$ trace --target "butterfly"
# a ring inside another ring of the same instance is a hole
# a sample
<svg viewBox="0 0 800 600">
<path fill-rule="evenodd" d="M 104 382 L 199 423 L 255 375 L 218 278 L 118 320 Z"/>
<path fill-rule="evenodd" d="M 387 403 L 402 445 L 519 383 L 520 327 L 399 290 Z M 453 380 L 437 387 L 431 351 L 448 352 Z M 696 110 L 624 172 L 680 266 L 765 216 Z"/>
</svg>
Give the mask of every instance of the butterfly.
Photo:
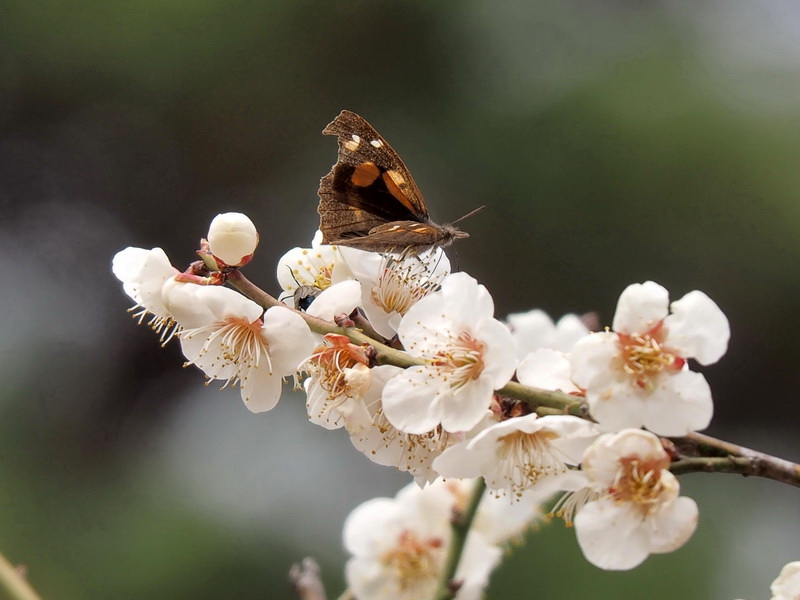
<svg viewBox="0 0 800 600">
<path fill-rule="evenodd" d="M 367 121 L 355 113 L 344 110 L 323 130 L 323 134 L 338 136 L 338 161 L 320 181 L 319 198 L 320 229 L 323 236 L 322 243 L 354 247 L 363 250 L 379 252 L 400 251 L 409 248 L 415 251 L 421 251 L 435 246 L 444 247 L 469 235 L 450 224 L 438 225 L 431 220 L 423 197 L 407 168 L 398 155 Z"/>
</svg>

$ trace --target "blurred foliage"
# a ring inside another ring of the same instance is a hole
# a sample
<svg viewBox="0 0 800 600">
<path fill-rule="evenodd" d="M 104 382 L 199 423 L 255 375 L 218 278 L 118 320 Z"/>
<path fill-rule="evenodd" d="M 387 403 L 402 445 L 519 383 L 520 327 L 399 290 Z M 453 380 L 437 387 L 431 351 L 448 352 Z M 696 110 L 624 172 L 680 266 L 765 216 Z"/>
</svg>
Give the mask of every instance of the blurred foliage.
<svg viewBox="0 0 800 600">
<path fill-rule="evenodd" d="M 322 562 L 332 596 L 341 589 L 344 555 L 337 538 L 344 517 L 352 506 L 374 495 L 391 495 L 407 479 L 372 465 L 337 435 L 307 426 L 301 400 L 288 394 L 276 412 L 253 418 L 240 406 L 237 393 L 200 393 L 200 373 L 181 370 L 177 345 L 159 351 L 154 337 L 125 318 L 126 300 L 109 272 L 110 257 L 125 245 L 163 246 L 178 266 L 187 263 L 211 216 L 230 209 L 249 213 L 261 230 L 262 246 L 247 274 L 274 291 L 274 262 L 289 246 L 308 245 L 316 225 L 316 184 L 335 159 L 335 143 L 318 132 L 344 107 L 369 119 L 405 158 L 438 220 L 452 220 L 484 203 L 488 208 L 465 223 L 473 238 L 457 245 L 450 256 L 492 291 L 499 315 L 538 306 L 552 313 L 596 311 L 609 324 L 619 292 L 628 284 L 654 278 L 678 296 L 696 287 L 710 293 L 732 320 L 731 350 L 719 365 L 705 370 L 718 403 L 711 433 L 798 461 L 797 425 L 798 312 L 800 89 L 796 2 L 528 2 L 239 0 L 70 2 L 5 0 L 0 9 L 0 238 L 6 270 L 0 293 L 1 456 L 3 553 L 28 567 L 31 580 L 46 598 L 290 598 L 285 575 L 291 563 L 312 552 Z M 701 505 L 701 530 L 683 551 L 650 560 L 633 573 L 604 573 L 584 564 L 571 533 L 554 524 L 529 537 L 494 577 L 490 598 L 762 598 L 783 564 L 800 556 L 797 538 L 782 522 L 798 522 L 797 503 L 768 482 L 694 476 L 685 483 Z"/>
</svg>

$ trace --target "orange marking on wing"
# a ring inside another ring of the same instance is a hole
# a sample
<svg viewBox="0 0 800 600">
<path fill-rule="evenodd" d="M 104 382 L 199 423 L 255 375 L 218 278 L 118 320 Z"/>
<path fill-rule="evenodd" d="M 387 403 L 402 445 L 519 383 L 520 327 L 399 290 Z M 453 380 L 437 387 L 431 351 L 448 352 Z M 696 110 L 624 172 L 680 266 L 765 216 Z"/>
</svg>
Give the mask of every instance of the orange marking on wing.
<svg viewBox="0 0 800 600">
<path fill-rule="evenodd" d="M 397 172 L 397 171 L 391 170 L 384 173 L 382 177 L 387 188 L 394 198 L 398 200 L 402 204 L 412 213 L 416 214 L 416 209 L 409 199 L 399 186 L 406 183 L 403 177 Z"/>
<path fill-rule="evenodd" d="M 351 182 L 358 187 L 366 187 L 372 184 L 377 179 L 380 174 L 379 168 L 373 163 L 365 162 L 356 166 L 350 178 Z"/>
</svg>

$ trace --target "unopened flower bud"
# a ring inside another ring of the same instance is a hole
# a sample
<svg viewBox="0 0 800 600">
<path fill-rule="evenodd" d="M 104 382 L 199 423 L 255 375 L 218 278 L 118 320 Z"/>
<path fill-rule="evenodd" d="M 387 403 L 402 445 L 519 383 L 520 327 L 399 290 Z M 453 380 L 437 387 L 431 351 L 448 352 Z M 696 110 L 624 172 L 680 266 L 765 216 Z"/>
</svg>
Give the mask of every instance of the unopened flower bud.
<svg viewBox="0 0 800 600">
<path fill-rule="evenodd" d="M 232 267 L 242 266 L 250 261 L 259 241 L 259 237 L 254 224 L 247 216 L 241 213 L 232 212 L 217 215 L 210 224 L 208 235 L 208 241 L 209 247 L 214 257 Z"/>
</svg>

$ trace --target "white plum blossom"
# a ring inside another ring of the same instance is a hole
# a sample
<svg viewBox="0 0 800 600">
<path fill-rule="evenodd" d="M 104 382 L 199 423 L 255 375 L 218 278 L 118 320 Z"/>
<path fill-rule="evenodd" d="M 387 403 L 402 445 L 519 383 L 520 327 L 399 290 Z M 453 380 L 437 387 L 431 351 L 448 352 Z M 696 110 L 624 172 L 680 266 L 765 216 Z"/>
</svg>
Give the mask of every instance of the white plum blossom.
<svg viewBox="0 0 800 600">
<path fill-rule="evenodd" d="M 572 380 L 585 391 L 591 415 L 608 431 L 643 426 L 659 435 L 680 436 L 707 427 L 712 416 L 713 406 L 710 389 L 703 375 L 689 370 L 686 359 L 693 358 L 702 365 L 714 364 L 725 353 L 730 333 L 728 321 L 716 304 L 701 291 L 693 291 L 669 305 L 667 290 L 653 282 L 629 285 L 620 297 L 613 323 L 613 331 L 595 333 L 580 340 L 571 352 Z"/>
<path fill-rule="evenodd" d="M 345 280 L 332 285 L 320 293 L 306 309 L 307 314 L 332 322 L 337 315 L 350 315 L 359 304 L 361 300 L 361 286 L 357 280 Z"/>
<path fill-rule="evenodd" d="M 516 500 L 511 502 L 507 497 L 491 493 L 484 494 L 471 529 L 482 534 L 485 539 L 494 544 L 509 545 L 520 542 L 524 534 L 547 520 L 543 506 L 552 496 L 552 492 L 528 492 Z M 447 483 L 462 481 L 470 482 L 470 480 L 446 479 Z"/>
<path fill-rule="evenodd" d="M 165 252 L 160 248 L 146 249 L 129 247 L 115 254 L 112 263 L 112 272 L 123 284 L 123 290 L 137 304 L 130 310 L 140 323 L 146 318 L 148 314 L 152 315 L 147 324 L 160 335 L 160 340 L 165 344 L 180 329 L 162 300 L 162 288 L 180 272 L 172 266 Z"/>
<path fill-rule="evenodd" d="M 631 429 L 612 434 L 603 434 L 587 449 L 583 457 L 582 468 L 588 487 L 597 495 L 579 509 L 574 519 L 577 540 L 586 560 L 605 570 L 624 570 L 631 569 L 642 563 L 650 554 L 671 552 L 682 546 L 695 531 L 698 518 L 698 507 L 691 498 L 679 496 L 680 486 L 676 477 L 668 470 L 670 459 L 657 436 L 649 432 L 637 429 Z"/>
<path fill-rule="evenodd" d="M 209 379 L 224 380 L 228 384 L 239 385 L 245 406 L 254 413 L 273 409 L 280 397 L 283 377 L 294 374 L 313 349 L 313 339 L 304 319 L 290 309 L 279 306 L 270 308 L 263 314 L 260 306 L 229 288 L 178 283 L 166 292 L 165 301 L 174 317 L 183 328 L 180 335 L 182 349 L 189 363 L 201 368 Z"/>
<path fill-rule="evenodd" d="M 800 561 L 795 561 L 787 564 L 783 567 L 779 575 L 771 585 L 772 600 L 797 600 L 800 596 Z"/>
<path fill-rule="evenodd" d="M 440 475 L 433 469 L 433 461 L 447 448 L 468 438 L 485 426 L 484 421 L 489 421 L 492 416 L 488 414 L 471 432 L 448 433 L 439 425 L 429 431 L 417 434 L 403 432 L 390 423 L 383 411 L 382 400 L 366 404 L 371 416 L 370 426 L 359 430 L 348 429 L 353 446 L 377 464 L 394 467 L 412 475 L 417 485 L 422 487 L 436 480 Z"/>
<path fill-rule="evenodd" d="M 554 350 L 541 348 L 526 355 L 517 367 L 516 373 L 518 381 L 525 385 L 549 390 L 558 391 L 569 394 L 582 395 L 582 391 L 575 385 L 571 378 L 571 366 L 567 354 Z"/>
<path fill-rule="evenodd" d="M 299 287 L 308 286 L 322 290 L 326 290 L 334 283 L 352 278 L 337 246 L 321 244 L 322 236 L 321 232 L 317 231 L 312 242 L 311 248 L 296 247 L 288 251 L 279 259 L 277 269 L 277 278 L 282 289 L 290 295 L 294 294 Z"/>
<path fill-rule="evenodd" d="M 425 364 L 410 367 L 388 382 L 383 393 L 383 406 L 386 417 L 396 428 L 407 433 L 426 433 L 440 425 L 447 432 L 459 432 L 471 430 L 487 413 L 495 390 L 504 386 L 512 376 L 516 365 L 513 341 L 507 326 L 493 318 L 493 301 L 487 289 L 464 272 L 448 275 L 443 281 L 440 290 L 421 299 L 408 310 L 398 328 L 399 339 L 410 355 L 422 359 Z"/>
<path fill-rule="evenodd" d="M 451 493 L 449 484 L 442 483 L 421 489 L 413 485 L 401 490 L 395 498 L 375 498 L 360 505 L 346 518 L 343 535 L 345 547 L 352 556 L 346 564 L 346 577 L 349 589 L 358 600 L 416 600 L 433 597 L 442 575 L 452 535 L 450 520 L 459 507 L 460 495 Z M 454 598 L 458 600 L 480 600 L 492 570 L 499 562 L 502 554 L 500 549 L 486 540 L 476 531 L 470 531 L 454 579 L 460 584 Z"/>
<path fill-rule="evenodd" d="M 417 253 L 410 251 L 380 254 L 341 246 L 340 251 L 353 275 L 362 284 L 362 294 L 361 305 L 373 329 L 386 338 L 392 338 L 395 334 L 402 318 L 417 301 L 438 289 L 444 277 L 450 273 L 450 263 L 442 248 L 434 248 L 428 251 Z"/>
<path fill-rule="evenodd" d="M 255 226 L 250 218 L 239 212 L 230 212 L 217 215 L 212 221 L 210 225 L 207 238 L 209 249 L 214 257 L 228 266 L 233 267 L 242 266 L 251 260 L 259 241 L 259 236 Z"/>
<path fill-rule="evenodd" d="M 337 246 L 321 245 L 322 233 L 317 230 L 311 248 L 294 248 L 285 253 L 278 262 L 277 277 L 284 292 L 281 296 L 281 300 L 295 308 L 304 310 L 314 316 L 330 321 L 336 316 L 342 314 L 349 315 L 361 302 L 361 286 L 353 278 Z"/>
<path fill-rule="evenodd" d="M 583 453 L 598 435 L 595 425 L 589 421 L 568 415 L 556 415 L 541 417 L 534 414 L 508 419 L 490 426 L 479 433 L 473 438 L 446 449 L 433 463 L 433 468 L 444 477 L 470 478 L 479 476 L 484 477 L 487 487 L 498 495 L 507 495 L 518 499 L 530 491 L 552 492 L 560 490 L 572 490 L 571 467 L 580 464 Z"/>
<path fill-rule="evenodd" d="M 326 334 L 322 345 L 318 346 L 302 367 L 309 375 L 304 384 L 307 395 L 307 409 L 309 420 L 328 429 L 335 429 L 344 426 L 352 433 L 362 432 L 372 425 L 372 416 L 368 407 L 380 401 L 380 395 L 385 384 L 400 368 L 388 365 L 370 368 L 370 359 L 367 348 L 353 344 L 347 337 L 336 334 Z"/>
<path fill-rule="evenodd" d="M 527 312 L 509 314 L 507 320 L 516 344 L 518 357 L 522 359 L 529 353 L 541 348 L 551 349 L 566 353 L 570 351 L 577 341 L 588 334 L 589 330 L 579 316 L 574 314 L 567 314 L 561 317 L 558 322 L 554 323 L 550 316 L 539 308 Z"/>
</svg>

